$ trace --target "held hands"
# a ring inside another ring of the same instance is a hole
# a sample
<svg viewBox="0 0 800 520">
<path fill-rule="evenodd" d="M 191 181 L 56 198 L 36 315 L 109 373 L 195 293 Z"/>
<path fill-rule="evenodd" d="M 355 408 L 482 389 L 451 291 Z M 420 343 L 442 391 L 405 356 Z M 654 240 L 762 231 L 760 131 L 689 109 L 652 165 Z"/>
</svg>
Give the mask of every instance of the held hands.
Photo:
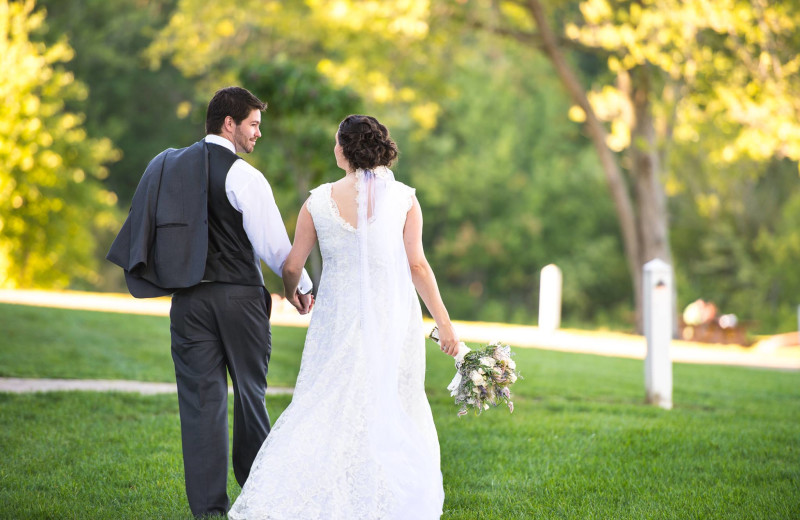
<svg viewBox="0 0 800 520">
<path fill-rule="evenodd" d="M 299 291 L 295 291 L 291 296 L 287 295 L 286 297 L 290 304 L 295 307 L 300 315 L 304 315 L 311 311 L 315 302 L 312 293 L 309 293 L 304 295 L 299 293 Z"/>
<path fill-rule="evenodd" d="M 300 314 L 306 314 L 312 310 L 315 303 L 314 295 L 310 292 L 308 294 L 302 295 L 298 293 L 298 298 L 300 302 L 303 307 L 304 311 L 299 309 Z"/>
</svg>

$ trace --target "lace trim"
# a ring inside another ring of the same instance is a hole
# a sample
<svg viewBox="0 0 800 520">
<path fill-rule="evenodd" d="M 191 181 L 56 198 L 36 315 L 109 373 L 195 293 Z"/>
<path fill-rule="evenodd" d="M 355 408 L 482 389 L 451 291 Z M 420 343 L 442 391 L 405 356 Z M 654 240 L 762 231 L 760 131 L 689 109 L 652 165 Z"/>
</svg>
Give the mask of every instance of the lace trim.
<svg viewBox="0 0 800 520">
<path fill-rule="evenodd" d="M 325 193 L 328 200 L 328 205 L 331 216 L 346 230 L 354 233 L 358 230 L 343 218 L 336 203 L 332 197 L 332 182 L 325 185 Z M 393 172 L 386 166 L 378 166 L 372 170 L 376 176 L 381 179 L 385 179 L 394 180 Z M 363 168 L 356 170 L 356 199 L 360 192 L 360 188 L 365 172 Z M 408 198 L 406 212 L 410 210 L 413 204 L 414 189 L 409 189 L 409 196 Z M 372 223 L 375 219 L 374 215 L 368 219 L 368 223 Z"/>
<path fill-rule="evenodd" d="M 331 216 L 346 230 L 352 232 L 356 232 L 356 228 L 354 227 L 348 222 L 340 215 L 339 209 L 332 197 L 332 184 L 327 184 L 327 188 L 326 193 Z"/>
<path fill-rule="evenodd" d="M 413 206 L 413 203 L 415 195 L 415 189 L 410 187 L 406 186 L 405 195 L 407 198 L 405 205 L 405 213 L 409 212 Z"/>
</svg>

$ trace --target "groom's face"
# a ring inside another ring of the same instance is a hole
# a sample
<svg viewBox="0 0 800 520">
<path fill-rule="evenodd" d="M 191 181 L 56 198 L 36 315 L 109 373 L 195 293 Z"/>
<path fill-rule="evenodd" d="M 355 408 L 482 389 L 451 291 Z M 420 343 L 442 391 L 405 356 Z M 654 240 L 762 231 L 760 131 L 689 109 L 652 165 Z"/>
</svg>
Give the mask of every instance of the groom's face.
<svg viewBox="0 0 800 520">
<path fill-rule="evenodd" d="M 242 121 L 239 125 L 235 126 L 234 133 L 234 144 L 237 152 L 251 153 L 258 138 L 261 137 L 260 129 L 261 117 L 261 111 L 255 108 L 247 118 Z"/>
</svg>

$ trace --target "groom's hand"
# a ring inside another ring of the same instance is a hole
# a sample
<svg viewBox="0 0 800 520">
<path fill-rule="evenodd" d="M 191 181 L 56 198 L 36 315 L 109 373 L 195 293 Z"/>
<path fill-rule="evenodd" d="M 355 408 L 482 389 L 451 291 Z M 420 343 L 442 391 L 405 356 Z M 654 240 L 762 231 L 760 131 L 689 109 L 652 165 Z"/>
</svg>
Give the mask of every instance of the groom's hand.
<svg viewBox="0 0 800 520">
<path fill-rule="evenodd" d="M 296 300 L 296 304 L 290 300 L 297 310 L 298 310 L 299 314 L 304 315 L 311 311 L 314 305 L 314 299 L 312 293 L 305 294 L 301 294 L 296 291 L 294 300 Z"/>
<path fill-rule="evenodd" d="M 303 304 L 300 300 L 300 294 L 296 291 L 292 294 L 288 294 L 285 296 L 287 301 L 302 315 L 308 312 L 305 308 Z"/>
</svg>

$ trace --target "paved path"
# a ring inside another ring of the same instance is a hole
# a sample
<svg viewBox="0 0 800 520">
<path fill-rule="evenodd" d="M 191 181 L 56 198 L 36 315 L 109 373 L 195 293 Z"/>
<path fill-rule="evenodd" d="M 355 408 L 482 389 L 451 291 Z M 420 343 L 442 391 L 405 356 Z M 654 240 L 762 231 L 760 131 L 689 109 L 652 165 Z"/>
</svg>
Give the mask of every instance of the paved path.
<svg viewBox="0 0 800 520">
<path fill-rule="evenodd" d="M 455 322 L 462 340 L 483 343 L 498 341 L 516 346 L 627 358 L 644 359 L 646 352 L 646 342 L 642 336 L 620 333 L 596 331 L 560 330 L 550 333 L 540 331 L 539 327 L 477 322 Z M 714 345 L 674 340 L 669 348 L 673 362 L 745 366 L 761 368 L 789 370 L 800 370 L 800 346 L 796 345 L 780 347 L 766 343 L 752 347 L 733 345 Z M 0 303 L 8 303 L 112 312 L 169 316 L 170 298 L 136 299 L 126 294 L 93 293 L 70 291 L 59 292 L 15 290 L 0 290 Z M 300 316 L 280 297 L 273 295 L 272 324 L 286 326 L 307 327 L 311 316 Z M 117 389 L 121 391 L 152 391 L 158 388 L 149 384 L 129 381 L 117 382 L 91 382 L 69 381 L 73 389 Z M 49 388 L 53 385 L 67 385 L 46 380 L 40 383 L 28 382 L 26 388 Z M 24 380 L 17 380 L 12 384 L 21 388 Z M 276 389 L 282 393 L 292 389 Z M 174 392 L 174 384 L 169 391 Z"/>
</svg>

